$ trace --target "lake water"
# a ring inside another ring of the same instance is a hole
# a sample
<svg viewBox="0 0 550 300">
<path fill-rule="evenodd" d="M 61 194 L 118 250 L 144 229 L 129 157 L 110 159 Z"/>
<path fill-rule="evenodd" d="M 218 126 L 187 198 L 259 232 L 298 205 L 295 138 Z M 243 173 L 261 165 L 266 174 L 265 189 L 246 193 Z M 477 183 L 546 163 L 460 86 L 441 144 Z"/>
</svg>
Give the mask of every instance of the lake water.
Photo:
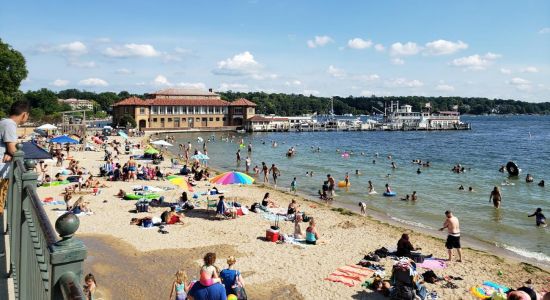
<svg viewBox="0 0 550 300">
<path fill-rule="evenodd" d="M 299 192 L 315 196 L 329 173 L 338 181 L 343 180 L 346 172 L 350 173 L 351 186 L 347 189 L 337 189 L 336 202 L 356 206 L 359 201 L 367 202 L 369 208 L 386 214 L 394 220 L 429 229 L 438 229 L 444 220 L 444 211 L 451 210 L 460 220 L 462 233 L 467 237 L 489 242 L 512 251 L 520 255 L 546 263 L 550 263 L 550 228 L 536 228 L 534 217 L 527 218 L 538 206 L 550 218 L 550 185 L 540 188 L 537 184 L 542 178 L 550 182 L 550 116 L 499 116 L 475 117 L 463 116 L 462 120 L 472 124 L 472 131 L 424 132 L 333 132 L 236 134 L 232 133 L 194 133 L 176 134 L 177 143 L 192 142 L 194 146 L 202 148 L 197 142 L 197 137 L 201 136 L 206 140 L 213 137 L 214 141 L 208 143 L 209 164 L 214 167 L 227 170 L 244 170 L 244 160 L 247 156 L 246 149 L 241 149 L 243 162 L 237 167 L 235 154 L 242 138 L 246 144 L 253 143 L 252 168 L 264 161 L 270 166 L 274 162 L 281 171 L 278 187 L 289 187 L 293 177 L 297 177 Z M 499 173 L 498 168 L 509 161 L 515 161 L 522 171 L 518 178 L 508 178 L 506 173 Z M 496 210 L 489 202 L 489 195 L 494 186 L 499 186 L 503 196 L 501 208 Z M 398 193 L 397 197 L 388 198 L 381 195 L 387 182 Z M 422 174 L 417 174 L 418 165 L 410 163 L 414 159 L 431 162 L 431 168 L 421 168 Z M 415 203 L 399 200 L 416 190 L 419 200 Z M 466 167 L 466 172 L 458 175 L 450 171 L 457 162 Z M 367 195 L 367 183 L 370 179 L 379 195 Z M 286 152 L 292 145 L 298 150 L 293 158 L 286 158 Z M 528 172 L 535 177 L 535 183 L 525 183 L 525 177 Z M 355 153 L 345 159 L 336 149 Z M 221 138 L 235 135 L 234 142 L 227 142 Z M 391 161 L 397 163 L 397 169 L 391 169 Z M 515 185 L 501 185 L 506 179 Z M 363 173 L 358 176 L 354 175 L 356 169 Z M 278 147 L 272 147 L 272 141 L 277 141 Z M 304 174 L 311 171 L 315 174 L 311 177 Z M 460 185 L 465 187 L 465 191 L 457 190 Z M 320 146 L 320 152 L 312 151 Z M 466 191 L 471 186 L 474 192 Z M 392 160 L 386 158 L 391 153 Z"/>
</svg>

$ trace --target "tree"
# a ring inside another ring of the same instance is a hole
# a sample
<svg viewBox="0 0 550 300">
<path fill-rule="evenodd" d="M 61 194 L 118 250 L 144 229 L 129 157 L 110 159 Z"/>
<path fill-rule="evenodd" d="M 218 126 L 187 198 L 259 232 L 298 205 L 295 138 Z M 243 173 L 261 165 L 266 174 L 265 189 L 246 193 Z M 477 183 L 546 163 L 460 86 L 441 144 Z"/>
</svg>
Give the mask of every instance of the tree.
<svg viewBox="0 0 550 300">
<path fill-rule="evenodd" d="M 5 43 L 4 44 L 0 38 L 0 117 L 5 116 L 18 92 L 21 81 L 25 79 L 28 73 L 25 60 L 22 54 L 18 51 L 12 48 L 9 44 Z"/>
<path fill-rule="evenodd" d="M 61 106 L 58 100 L 57 94 L 47 88 L 43 88 L 37 91 L 28 91 L 25 95 L 25 97 L 32 107 L 37 108 L 41 108 L 47 116 L 57 112 L 61 111 Z"/>
<path fill-rule="evenodd" d="M 136 127 L 136 123 L 135 119 L 131 116 L 127 114 L 125 114 L 125 115 L 121 117 L 118 123 L 118 126 L 129 128 L 134 128 Z"/>
</svg>

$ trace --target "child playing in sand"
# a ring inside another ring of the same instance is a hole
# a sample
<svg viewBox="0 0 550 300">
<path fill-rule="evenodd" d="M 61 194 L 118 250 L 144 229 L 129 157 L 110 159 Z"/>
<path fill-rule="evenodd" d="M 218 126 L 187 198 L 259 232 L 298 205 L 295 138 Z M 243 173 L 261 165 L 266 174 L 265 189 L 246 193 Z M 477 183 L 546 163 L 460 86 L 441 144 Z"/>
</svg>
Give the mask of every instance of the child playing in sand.
<svg viewBox="0 0 550 300">
<path fill-rule="evenodd" d="M 190 286 L 187 275 L 183 270 L 178 270 L 180 271 L 176 272 L 174 281 L 171 290 L 169 299 L 183 300 L 187 299 L 187 292 L 189 291 L 190 287 Z M 175 291 L 175 298 L 173 298 L 174 293 Z"/>
<path fill-rule="evenodd" d="M 207 253 L 204 257 L 204 264 L 201 269 L 200 272 L 200 282 L 202 285 L 207 287 L 213 285 L 214 283 L 221 282 L 220 278 L 219 278 L 217 269 L 214 265 L 216 258 L 216 254 L 214 253 Z"/>
<path fill-rule="evenodd" d="M 359 206 L 361 210 L 361 214 L 364 215 L 366 215 L 366 208 L 367 206 L 365 202 L 359 202 Z"/>
</svg>

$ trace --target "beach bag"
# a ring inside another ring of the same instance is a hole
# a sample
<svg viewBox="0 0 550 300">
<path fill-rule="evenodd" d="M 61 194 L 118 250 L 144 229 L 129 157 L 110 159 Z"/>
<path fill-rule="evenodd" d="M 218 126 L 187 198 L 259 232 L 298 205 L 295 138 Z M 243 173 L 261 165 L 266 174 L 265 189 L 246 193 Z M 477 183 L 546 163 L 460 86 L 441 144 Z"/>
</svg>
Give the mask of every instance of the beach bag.
<svg viewBox="0 0 550 300">
<path fill-rule="evenodd" d="M 431 283 L 435 283 L 440 280 L 439 279 L 437 275 L 436 275 L 434 271 L 430 270 L 428 270 L 422 274 L 422 276 L 426 282 Z"/>
<path fill-rule="evenodd" d="M 309 222 L 311 218 L 312 217 L 307 216 L 304 212 L 302 215 L 302 221 L 305 222 Z"/>
<path fill-rule="evenodd" d="M 416 296 L 413 287 L 401 283 L 397 283 L 391 290 L 390 295 L 390 300 L 415 300 Z"/>
<path fill-rule="evenodd" d="M 387 248 L 383 247 L 381 248 L 374 251 L 376 252 L 373 252 L 381 258 L 384 258 L 388 256 L 389 254 L 389 252 Z"/>
<path fill-rule="evenodd" d="M 237 279 L 240 274 L 240 273 L 238 270 L 235 274 L 235 281 L 234 279 L 235 284 L 232 287 L 232 294 L 233 294 L 238 297 L 236 298 L 239 300 L 247 300 L 247 295 L 245 289 L 237 283 Z"/>
</svg>

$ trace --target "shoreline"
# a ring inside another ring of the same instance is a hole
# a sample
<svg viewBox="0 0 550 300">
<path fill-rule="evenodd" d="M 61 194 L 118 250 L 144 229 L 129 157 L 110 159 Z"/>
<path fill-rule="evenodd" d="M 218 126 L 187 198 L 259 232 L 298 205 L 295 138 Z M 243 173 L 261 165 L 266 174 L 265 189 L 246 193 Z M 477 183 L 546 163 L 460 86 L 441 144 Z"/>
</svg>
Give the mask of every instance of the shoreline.
<svg viewBox="0 0 550 300">
<path fill-rule="evenodd" d="M 277 187 L 271 184 L 258 183 L 254 177 L 255 181 L 253 185 L 259 188 L 267 189 L 278 192 L 320 205 L 325 206 L 332 210 L 341 208 L 349 211 L 354 215 L 360 217 L 366 217 L 371 220 L 383 224 L 405 231 L 412 231 L 440 241 L 445 243 L 446 233 L 441 233 L 437 230 L 424 227 L 412 224 L 414 221 L 401 220 L 386 213 L 367 207 L 367 213 L 365 216 L 361 215 L 358 206 L 348 204 L 337 201 L 333 201 L 330 203 L 325 203 L 313 195 L 301 192 L 294 194 L 289 192 L 287 188 Z M 544 261 L 534 258 L 522 255 L 504 247 L 500 247 L 493 241 L 489 241 L 475 238 L 466 234 L 461 237 L 462 249 L 466 248 L 475 251 L 481 251 L 486 254 L 511 260 L 517 263 L 522 263 L 535 266 L 545 271 L 550 272 L 550 261 Z M 230 171 L 208 165 L 208 169 L 214 173 L 219 174 Z M 165 152 L 167 158 L 175 158 L 181 160 L 169 150 Z M 147 134 L 144 138 L 148 138 Z"/>
</svg>

